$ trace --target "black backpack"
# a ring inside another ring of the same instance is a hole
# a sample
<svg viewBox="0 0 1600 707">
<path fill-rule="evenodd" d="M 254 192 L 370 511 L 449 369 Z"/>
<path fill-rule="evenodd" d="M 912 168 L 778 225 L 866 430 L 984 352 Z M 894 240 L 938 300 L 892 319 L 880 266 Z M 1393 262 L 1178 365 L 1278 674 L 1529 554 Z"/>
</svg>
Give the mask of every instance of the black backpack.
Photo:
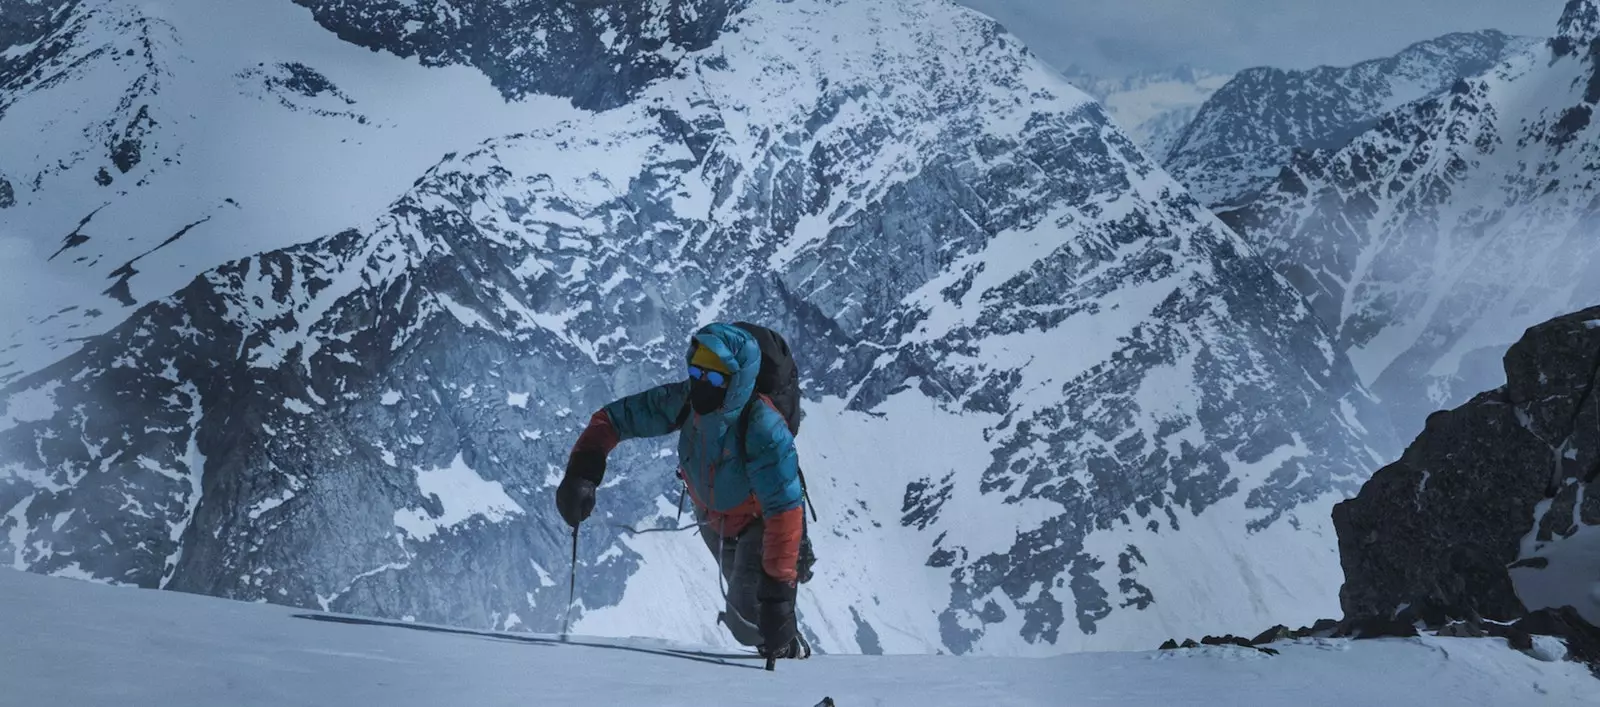
<svg viewBox="0 0 1600 707">
<path fill-rule="evenodd" d="M 761 361 L 755 385 L 755 396 L 746 406 L 740 417 L 738 431 L 741 441 L 745 438 L 754 406 L 760 403 L 759 396 L 766 396 L 785 420 L 793 436 L 798 436 L 802 416 L 798 369 L 786 340 L 778 332 L 749 322 L 736 322 L 736 326 L 751 334 L 759 344 L 761 352 Z"/>
</svg>

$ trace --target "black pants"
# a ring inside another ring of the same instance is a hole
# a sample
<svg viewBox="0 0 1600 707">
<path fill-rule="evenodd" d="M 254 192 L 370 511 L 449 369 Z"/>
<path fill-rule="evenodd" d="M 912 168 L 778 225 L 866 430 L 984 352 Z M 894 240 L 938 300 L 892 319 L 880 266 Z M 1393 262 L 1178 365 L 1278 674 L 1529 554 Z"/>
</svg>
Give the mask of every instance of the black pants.
<svg viewBox="0 0 1600 707">
<path fill-rule="evenodd" d="M 714 561 L 719 563 L 726 586 L 726 607 L 721 618 L 737 642 L 748 647 L 760 646 L 763 642 L 758 626 L 758 589 L 764 571 L 762 554 L 763 550 L 764 522 L 760 519 L 755 520 L 736 537 L 723 538 L 715 528 L 704 524 L 704 517 L 696 507 L 696 520 L 701 523 L 700 534 L 711 553 Z"/>
</svg>

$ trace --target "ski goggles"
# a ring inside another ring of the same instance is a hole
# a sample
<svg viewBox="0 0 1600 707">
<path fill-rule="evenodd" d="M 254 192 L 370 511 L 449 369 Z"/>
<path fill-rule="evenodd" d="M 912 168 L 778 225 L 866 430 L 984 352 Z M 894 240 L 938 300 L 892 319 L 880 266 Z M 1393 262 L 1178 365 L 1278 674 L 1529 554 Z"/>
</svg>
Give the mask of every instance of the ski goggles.
<svg viewBox="0 0 1600 707">
<path fill-rule="evenodd" d="M 688 365 L 688 375 L 691 380 L 701 380 L 715 387 L 721 388 L 726 387 L 729 381 L 729 377 L 725 374 L 717 371 L 707 369 L 694 365 Z"/>
</svg>

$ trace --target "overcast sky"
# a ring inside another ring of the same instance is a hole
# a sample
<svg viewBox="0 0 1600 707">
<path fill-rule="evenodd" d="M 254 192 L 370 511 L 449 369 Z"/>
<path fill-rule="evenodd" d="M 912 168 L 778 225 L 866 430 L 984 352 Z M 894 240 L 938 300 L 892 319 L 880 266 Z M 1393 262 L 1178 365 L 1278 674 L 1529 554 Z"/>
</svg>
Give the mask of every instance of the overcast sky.
<svg viewBox="0 0 1600 707">
<path fill-rule="evenodd" d="M 1307 68 L 1321 64 L 1347 65 L 1375 57 L 1391 55 L 1414 42 L 1455 31 L 1490 29 L 1542 37 L 1552 35 L 1566 0 L 956 0 L 998 19 L 1047 61 L 1062 69 L 1075 64 L 1094 73 L 1113 76 L 1149 69 L 1168 69 L 1183 64 L 1227 72 L 1262 65 L 1290 68 Z"/>
</svg>

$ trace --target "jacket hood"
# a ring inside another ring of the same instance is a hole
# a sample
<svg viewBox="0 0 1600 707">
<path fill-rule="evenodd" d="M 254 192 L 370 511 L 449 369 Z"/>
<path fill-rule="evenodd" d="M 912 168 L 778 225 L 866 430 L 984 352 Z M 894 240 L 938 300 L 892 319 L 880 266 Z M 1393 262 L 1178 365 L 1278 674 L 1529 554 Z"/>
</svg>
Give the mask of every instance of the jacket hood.
<svg viewBox="0 0 1600 707">
<path fill-rule="evenodd" d="M 744 330 L 731 324 L 715 323 L 700 329 L 691 339 L 719 356 L 730 371 L 730 382 L 725 402 L 719 413 L 724 415 L 741 410 L 752 399 L 761 360 L 759 344 L 753 336 Z M 686 355 L 686 361 L 692 354 L 692 346 L 690 353 Z"/>
</svg>

